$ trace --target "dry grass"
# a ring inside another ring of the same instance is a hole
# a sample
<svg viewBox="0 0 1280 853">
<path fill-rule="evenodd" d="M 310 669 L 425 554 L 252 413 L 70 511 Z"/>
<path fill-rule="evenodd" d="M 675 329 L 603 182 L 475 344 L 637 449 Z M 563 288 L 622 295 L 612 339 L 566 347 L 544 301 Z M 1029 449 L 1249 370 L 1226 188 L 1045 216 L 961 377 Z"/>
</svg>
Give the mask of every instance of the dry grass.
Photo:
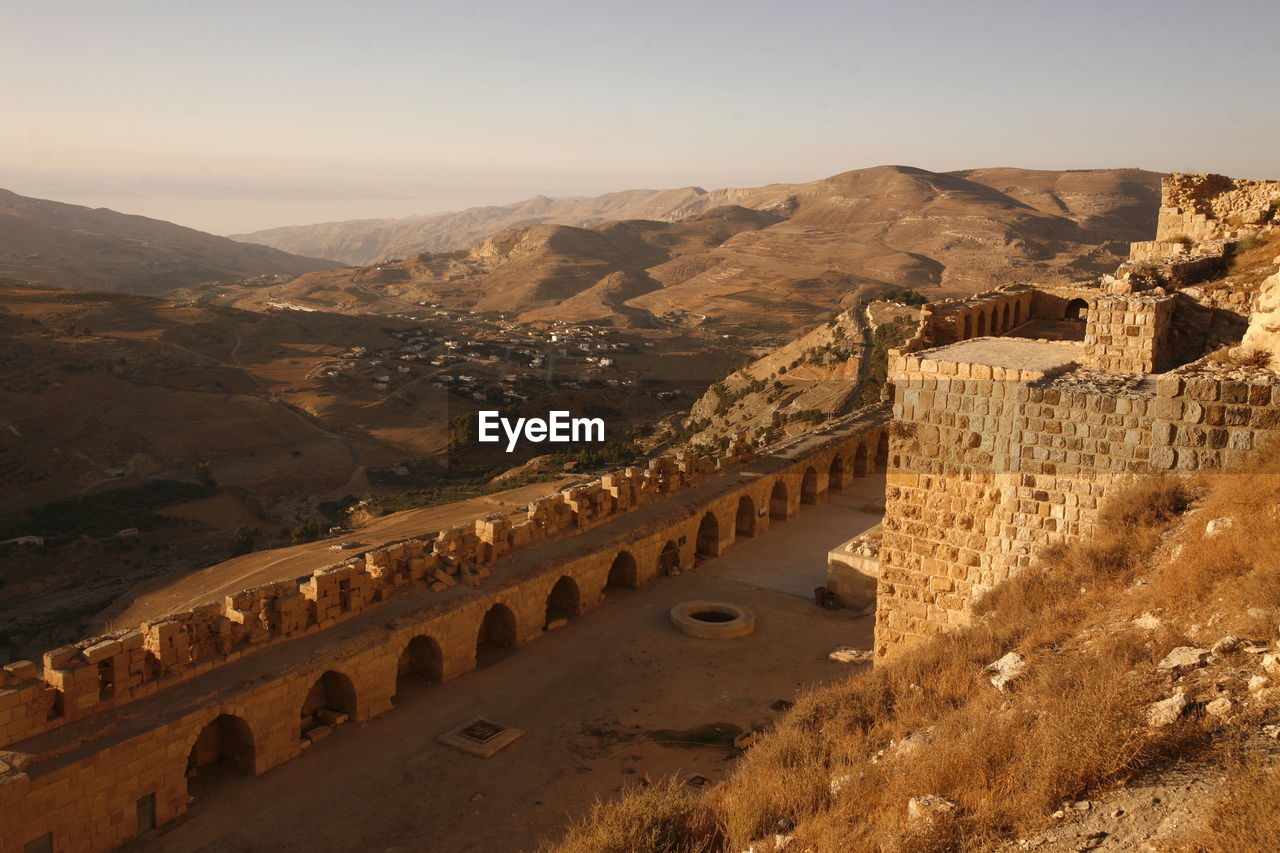
<svg viewBox="0 0 1280 853">
<path fill-rule="evenodd" d="M 1247 760 L 1238 763 L 1233 767 L 1224 790 L 1209 808 L 1199 828 L 1193 832 L 1185 848 L 1188 853 L 1273 853 L 1280 842 L 1280 809 L 1275 808 L 1280 799 L 1280 764 L 1272 762 L 1260 766 Z"/>
<path fill-rule="evenodd" d="M 567 836 L 557 848 L 564 853 L 706 853 L 719 848 L 720 840 L 714 816 L 704 803 L 676 780 L 668 779 L 652 786 L 636 788 L 620 799 L 608 804 L 597 803 L 585 819 L 571 827 Z"/>
<path fill-rule="evenodd" d="M 840 685 L 815 690 L 802 698 L 782 722 L 743 756 L 732 778 L 698 799 L 647 791 L 598 808 L 558 849 L 575 853 L 616 850 L 629 821 L 637 821 L 644 839 L 653 838 L 652 823 L 684 832 L 669 846 L 638 846 L 630 849 L 738 851 L 792 823 L 800 848 L 821 851 L 933 851 L 989 848 L 1042 829 L 1062 802 L 1096 795 L 1141 773 L 1165 757 L 1211 748 L 1223 724 L 1193 715 L 1179 724 L 1152 730 L 1146 723 L 1146 705 L 1168 696 L 1173 686 L 1154 666 L 1173 646 L 1209 642 L 1226 633 L 1270 638 L 1280 615 L 1280 540 L 1273 508 L 1280 503 L 1280 473 L 1260 472 L 1191 481 L 1159 478 L 1142 481 L 1109 503 L 1094 538 L 1053 550 L 1040 567 L 999 587 L 976 607 L 972 626 L 935 639 Z M 982 668 L 1011 650 L 1025 655 L 1030 668 L 1011 694 L 993 689 Z M 912 825 L 907 818 L 907 801 L 927 794 L 955 802 L 955 811 Z M 1253 812 L 1227 803 L 1209 830 L 1228 838 Z M 1154 631 L 1137 628 L 1129 620 L 1142 611 L 1157 612 L 1165 627 Z M 1239 784 L 1270 793 L 1278 777 L 1245 774 Z M 1235 517 L 1230 535 L 1205 536 L 1206 520 Z"/>
</svg>

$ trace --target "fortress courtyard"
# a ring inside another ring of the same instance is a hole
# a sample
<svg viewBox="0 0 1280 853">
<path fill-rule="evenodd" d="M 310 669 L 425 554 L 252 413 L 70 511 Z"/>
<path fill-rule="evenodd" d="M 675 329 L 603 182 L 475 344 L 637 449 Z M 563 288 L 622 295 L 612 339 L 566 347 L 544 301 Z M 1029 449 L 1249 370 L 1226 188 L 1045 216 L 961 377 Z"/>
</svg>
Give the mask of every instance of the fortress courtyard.
<svg viewBox="0 0 1280 853">
<path fill-rule="evenodd" d="M 535 643 L 512 650 L 501 660 L 440 685 L 421 685 L 401 695 L 396 709 L 362 726 L 347 723 L 298 758 L 256 777 L 225 778 L 197 796 L 185 817 L 122 848 L 171 853 L 248 853 L 252 851 L 532 851 L 602 799 L 644 779 L 704 777 L 712 785 L 733 768 L 735 749 L 722 744 L 672 744 L 682 735 L 692 740 L 731 739 L 736 731 L 769 725 L 780 713 L 770 707 L 779 700 L 791 700 L 807 686 L 839 680 L 851 670 L 826 658 L 839 645 L 871 649 L 874 618 L 846 610 L 826 611 L 814 605 L 813 588 L 826 583 L 827 551 L 881 521 L 874 509 L 884 498 L 884 476 L 869 476 L 771 528 L 768 535 L 738 542 L 728 554 L 634 590 L 611 590 L 607 601 Z M 667 619 L 671 605 L 693 599 L 722 600 L 753 609 L 758 625 L 750 636 L 732 640 L 700 640 L 679 633 Z M 478 716 L 523 730 L 525 735 L 489 759 L 467 755 L 438 742 L 439 735 Z"/>
</svg>

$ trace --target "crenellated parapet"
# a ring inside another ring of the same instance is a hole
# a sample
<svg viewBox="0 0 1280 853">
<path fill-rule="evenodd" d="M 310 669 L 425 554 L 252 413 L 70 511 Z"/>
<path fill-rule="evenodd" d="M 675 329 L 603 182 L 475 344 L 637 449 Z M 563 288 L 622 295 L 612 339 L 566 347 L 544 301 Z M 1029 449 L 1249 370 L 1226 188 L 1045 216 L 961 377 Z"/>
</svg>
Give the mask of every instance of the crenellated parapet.
<svg viewBox="0 0 1280 853">
<path fill-rule="evenodd" d="M 491 649 L 521 646 L 600 604 L 613 587 L 634 587 L 690 568 L 768 530 L 856 479 L 883 469 L 887 456 L 886 407 L 874 406 L 828 422 L 814 432 L 716 461 L 689 454 L 663 457 L 539 499 L 520 512 L 492 515 L 424 536 L 382 545 L 296 580 L 265 584 L 147 624 L 50 651 L 42 662 L 11 663 L 0 674 L 0 853 L 14 853 L 45 842 L 60 850 L 108 850 L 139 834 L 140 800 L 159 825 L 179 817 L 189 805 L 188 779 L 201 765 L 226 758 L 255 774 L 297 757 L 338 724 L 368 721 L 389 710 L 404 678 L 416 675 L 443 682 L 473 669 Z"/>
</svg>

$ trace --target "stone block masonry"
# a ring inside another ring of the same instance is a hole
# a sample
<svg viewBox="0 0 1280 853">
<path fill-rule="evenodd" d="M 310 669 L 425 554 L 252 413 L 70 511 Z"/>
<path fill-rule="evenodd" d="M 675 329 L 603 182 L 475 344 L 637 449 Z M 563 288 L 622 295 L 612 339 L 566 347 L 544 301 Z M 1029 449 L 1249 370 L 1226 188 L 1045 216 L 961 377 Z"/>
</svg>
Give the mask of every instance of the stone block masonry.
<svg viewBox="0 0 1280 853">
<path fill-rule="evenodd" d="M 1277 224 L 1277 210 L 1280 206 L 1280 181 L 1233 179 L 1214 174 L 1173 174 L 1163 180 L 1161 208 L 1158 219 L 1156 241 L 1172 241 L 1186 239 L 1197 243 L 1222 239 L 1232 239 L 1256 233 L 1258 229 Z"/>
<path fill-rule="evenodd" d="M 1265 437 L 1280 432 L 1280 376 L 1264 369 L 1233 379 L 1207 359 L 1157 376 L 1115 374 L 1077 365 L 1069 343 L 1034 342 L 1043 349 L 1037 369 L 1017 368 L 971 343 L 891 357 L 890 374 L 895 394 L 877 606 L 876 651 L 881 658 L 966 621 L 975 598 L 1030 565 L 1047 545 L 1092 533 L 1101 503 L 1120 486 L 1145 473 L 1216 471 L 1247 465 L 1250 451 Z"/>
<path fill-rule="evenodd" d="M 697 559 L 724 554 L 740 538 L 766 535 L 771 527 L 871 471 L 887 455 L 886 407 L 872 407 L 775 446 L 756 456 L 736 455 L 714 464 L 688 457 L 663 458 L 532 503 L 525 514 L 495 517 L 413 540 L 386 545 L 297 581 L 270 584 L 134 629 L 49 651 L 42 663 L 12 663 L 0 672 L 0 853 L 19 853 L 46 843 L 59 852 L 111 850 L 149 827 L 176 819 L 187 809 L 190 780 L 210 761 L 258 774 L 298 756 L 314 741 L 348 719 L 362 724 L 389 710 L 403 678 L 413 675 L 444 682 L 476 667 L 497 650 L 517 647 L 600 603 L 609 587 L 635 586 L 692 567 Z"/>
</svg>

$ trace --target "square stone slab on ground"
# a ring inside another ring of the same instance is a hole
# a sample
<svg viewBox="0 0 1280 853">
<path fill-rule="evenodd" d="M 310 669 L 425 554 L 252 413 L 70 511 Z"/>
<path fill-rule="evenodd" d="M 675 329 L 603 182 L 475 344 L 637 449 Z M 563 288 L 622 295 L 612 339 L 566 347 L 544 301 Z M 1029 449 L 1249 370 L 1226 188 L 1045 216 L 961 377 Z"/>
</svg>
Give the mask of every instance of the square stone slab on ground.
<svg viewBox="0 0 1280 853">
<path fill-rule="evenodd" d="M 438 739 L 441 743 L 471 754 L 487 758 L 508 746 L 524 734 L 522 730 L 500 724 L 484 718 L 477 717 L 440 735 Z"/>
</svg>

